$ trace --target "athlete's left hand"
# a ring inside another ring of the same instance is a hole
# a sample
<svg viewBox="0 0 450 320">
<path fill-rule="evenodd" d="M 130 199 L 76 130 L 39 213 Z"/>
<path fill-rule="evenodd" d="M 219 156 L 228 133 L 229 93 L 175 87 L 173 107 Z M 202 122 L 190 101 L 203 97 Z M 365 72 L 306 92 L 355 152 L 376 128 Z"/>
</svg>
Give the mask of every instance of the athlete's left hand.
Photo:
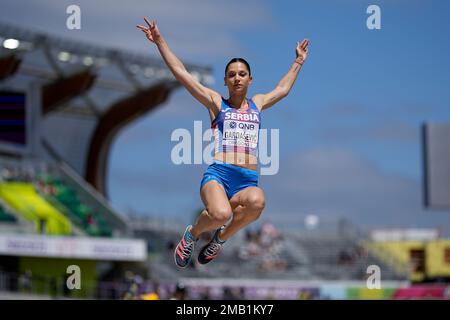
<svg viewBox="0 0 450 320">
<path fill-rule="evenodd" d="M 299 58 L 303 60 L 304 61 L 306 60 L 308 52 L 308 48 L 307 47 L 309 43 L 309 41 L 308 39 L 304 39 L 301 43 L 297 42 L 296 53 L 296 58 Z"/>
</svg>

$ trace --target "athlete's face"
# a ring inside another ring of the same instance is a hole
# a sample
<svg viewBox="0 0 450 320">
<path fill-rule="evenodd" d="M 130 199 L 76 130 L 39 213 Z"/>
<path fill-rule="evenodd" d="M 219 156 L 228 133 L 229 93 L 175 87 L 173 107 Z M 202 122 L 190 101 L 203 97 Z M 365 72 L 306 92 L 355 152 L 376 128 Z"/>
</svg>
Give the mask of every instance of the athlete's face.
<svg viewBox="0 0 450 320">
<path fill-rule="evenodd" d="M 249 74 L 249 72 L 245 64 L 240 62 L 234 62 L 228 66 L 227 72 L 224 78 L 225 84 L 228 88 L 231 93 L 241 93 L 246 94 L 249 85 L 251 84 L 252 78 Z"/>
</svg>

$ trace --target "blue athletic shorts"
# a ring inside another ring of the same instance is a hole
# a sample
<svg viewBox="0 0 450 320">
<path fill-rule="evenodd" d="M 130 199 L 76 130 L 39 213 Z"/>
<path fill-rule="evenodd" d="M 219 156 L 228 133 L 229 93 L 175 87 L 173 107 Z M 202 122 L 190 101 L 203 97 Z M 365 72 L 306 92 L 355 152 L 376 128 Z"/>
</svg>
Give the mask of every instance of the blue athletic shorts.
<svg viewBox="0 0 450 320">
<path fill-rule="evenodd" d="M 201 182 L 200 189 L 208 182 L 212 180 L 215 180 L 221 184 L 224 188 L 226 192 L 228 199 L 231 199 L 233 195 L 247 187 L 254 186 L 258 185 L 258 171 L 241 167 L 226 163 L 217 160 L 213 160 L 215 161 L 209 166 L 207 170 L 204 174 Z"/>
</svg>

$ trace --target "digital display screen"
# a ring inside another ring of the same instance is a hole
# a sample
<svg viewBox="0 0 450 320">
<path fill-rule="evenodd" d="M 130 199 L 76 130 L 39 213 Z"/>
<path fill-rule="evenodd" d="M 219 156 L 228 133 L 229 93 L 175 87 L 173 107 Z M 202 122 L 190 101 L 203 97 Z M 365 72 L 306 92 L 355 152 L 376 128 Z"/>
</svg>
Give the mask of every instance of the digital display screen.
<svg viewBox="0 0 450 320">
<path fill-rule="evenodd" d="M 424 163 L 425 201 L 425 206 L 429 208 L 450 208 L 450 124 L 444 123 L 428 123 L 423 126 Z"/>
<path fill-rule="evenodd" d="M 0 142 L 5 142 L 25 146 L 26 144 L 26 97 L 24 93 L 16 92 L 0 91 Z"/>
</svg>

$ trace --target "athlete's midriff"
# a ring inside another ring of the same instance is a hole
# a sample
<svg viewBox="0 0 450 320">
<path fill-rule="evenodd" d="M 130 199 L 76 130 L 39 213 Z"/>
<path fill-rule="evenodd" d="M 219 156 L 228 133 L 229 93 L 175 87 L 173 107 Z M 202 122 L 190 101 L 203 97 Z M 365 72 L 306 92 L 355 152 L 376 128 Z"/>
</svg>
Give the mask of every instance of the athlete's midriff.
<svg viewBox="0 0 450 320">
<path fill-rule="evenodd" d="M 214 157 L 214 159 L 220 161 L 238 166 L 253 170 L 257 170 L 257 159 L 258 158 L 253 155 L 247 153 L 233 152 L 218 152 Z"/>
</svg>

